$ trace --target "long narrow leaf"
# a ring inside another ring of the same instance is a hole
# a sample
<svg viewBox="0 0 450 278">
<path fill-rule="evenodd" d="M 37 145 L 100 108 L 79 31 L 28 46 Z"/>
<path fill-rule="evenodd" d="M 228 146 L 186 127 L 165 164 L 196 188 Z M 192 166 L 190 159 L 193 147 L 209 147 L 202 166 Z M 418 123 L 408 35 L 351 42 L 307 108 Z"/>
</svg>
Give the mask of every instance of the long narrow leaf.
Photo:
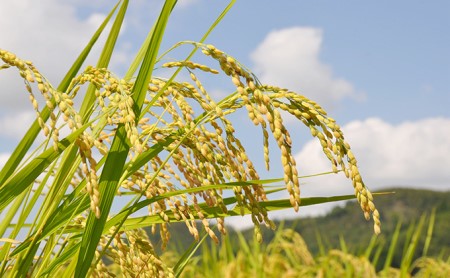
<svg viewBox="0 0 450 278">
<path fill-rule="evenodd" d="M 164 220 L 158 215 L 154 215 L 150 216 L 145 216 L 133 218 L 130 218 L 125 221 L 123 230 L 130 230 L 149 226 L 160 223 L 164 223 Z M 212 218 L 236 216 L 242 216 L 239 206 L 224 213 L 220 208 L 214 207 L 208 207 L 206 204 L 200 205 L 203 215 L 207 218 Z M 339 201 L 346 200 L 350 200 L 356 197 L 353 195 L 342 195 L 344 196 L 304 198 L 302 200 L 301 206 L 307 206 Z M 289 199 L 281 199 L 272 201 L 260 202 L 259 205 L 269 211 L 274 211 L 292 208 L 291 207 Z M 176 222 L 181 221 L 176 219 L 171 210 L 167 210 L 165 213 L 169 219 L 170 222 Z M 119 213 L 116 218 L 112 218 L 106 227 L 113 227 L 120 215 Z M 140 206 L 144 207 L 150 203 L 146 199 L 145 203 L 141 202 Z M 244 214 L 250 214 L 251 210 L 244 208 Z M 224 199 L 224 203 L 230 200 L 236 201 L 234 197 L 230 197 L 229 200 Z M 197 215 L 196 219 L 199 219 Z"/>
<path fill-rule="evenodd" d="M 198 242 L 193 242 L 186 250 L 180 258 L 177 263 L 174 267 L 173 269 L 174 271 L 175 277 L 179 277 L 189 261 L 198 249 L 200 246 L 208 236 L 206 232 Z"/>
<path fill-rule="evenodd" d="M 112 145 L 99 181 L 100 194 L 101 198 L 100 202 L 101 214 L 99 220 L 91 212 L 87 220 L 85 235 L 83 235 L 75 271 L 75 277 L 85 277 L 89 269 L 95 254 L 96 249 L 104 228 L 122 173 L 116 170 L 117 168 L 122 169 L 128 154 L 129 147 L 126 142 L 126 132 L 123 124 L 119 126 L 113 141 Z M 146 54 L 135 83 L 132 89 L 132 93 L 136 118 L 139 118 L 140 110 L 144 102 L 145 96 L 159 48 L 169 16 L 177 1 L 166 1 L 156 25 Z"/>
<path fill-rule="evenodd" d="M 0 172 L 0 188 L 2 185 L 15 170 L 22 160 L 35 140 L 35 139 L 41 129 L 37 119 L 32 125 L 11 155 L 3 167 Z M 65 91 L 69 86 L 71 81 L 76 75 L 92 49 L 92 48 L 100 36 L 118 6 L 116 5 L 108 15 L 93 36 L 69 70 L 57 88 L 58 91 Z M 46 106 L 41 113 L 41 118 L 45 121 L 50 117 L 50 111 Z"/>
<path fill-rule="evenodd" d="M 78 137 L 89 125 L 84 125 L 83 127 L 72 133 L 64 139 L 58 142 L 58 151 L 51 148 L 45 151 L 29 163 L 11 179 L 6 182 L 0 190 L 0 212 L 13 200 L 31 185 L 36 178 L 68 147 L 75 141 Z"/>
<path fill-rule="evenodd" d="M 418 224 L 414 228 L 414 232 L 412 236 L 411 242 L 408 245 L 407 250 L 402 260 L 400 268 L 401 274 L 402 277 L 406 277 L 406 275 L 409 271 L 412 263 L 413 261 L 414 255 L 419 243 L 419 239 L 425 222 L 426 216 L 427 215 L 423 214 L 420 219 Z"/>
<path fill-rule="evenodd" d="M 422 254 L 423 257 L 427 256 L 429 247 L 431 242 L 434 228 L 436 212 L 436 208 L 433 208 L 433 209 L 431 213 L 427 231 L 427 233 L 426 237 Z"/>
</svg>

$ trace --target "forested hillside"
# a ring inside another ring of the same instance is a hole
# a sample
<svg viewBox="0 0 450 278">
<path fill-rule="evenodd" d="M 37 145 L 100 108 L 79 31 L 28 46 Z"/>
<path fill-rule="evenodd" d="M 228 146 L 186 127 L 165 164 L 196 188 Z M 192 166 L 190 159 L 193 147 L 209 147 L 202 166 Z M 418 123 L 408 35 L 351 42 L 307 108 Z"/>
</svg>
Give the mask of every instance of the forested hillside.
<svg viewBox="0 0 450 278">
<path fill-rule="evenodd" d="M 396 226 L 401 225 L 397 246 L 392 266 L 397 267 L 403 254 L 406 240 L 411 238 L 413 231 L 417 230 L 422 216 L 425 216 L 417 249 L 414 257 L 422 256 L 423 248 L 429 227 L 431 213 L 435 209 L 435 218 L 432 237 L 428 251 L 428 256 L 447 258 L 450 254 L 450 239 L 448 235 L 450 230 L 450 192 L 442 192 L 402 188 L 389 188 L 382 191 L 392 191 L 396 194 L 381 195 L 376 197 L 376 203 L 381 215 L 382 223 L 382 234 L 377 237 L 376 245 L 384 245 L 378 261 L 383 262 L 391 242 Z M 321 252 L 326 252 L 333 248 L 341 249 L 343 241 L 349 253 L 358 254 L 366 250 L 373 235 L 371 222 L 366 221 L 360 212 L 358 205 L 353 202 L 349 202 L 343 207 L 337 207 L 328 214 L 321 217 L 301 218 L 276 224 L 288 228 L 293 228 L 302 235 L 309 249 L 313 254 L 317 255 Z M 170 224 L 170 230 L 173 236 L 174 242 L 169 243 L 168 249 L 185 250 L 193 241 L 183 224 Z M 264 242 L 270 242 L 275 235 L 273 231 L 263 228 Z M 235 248 L 239 248 L 236 232 L 229 228 L 229 237 Z M 253 229 L 240 231 L 250 242 L 253 235 Z"/>
</svg>

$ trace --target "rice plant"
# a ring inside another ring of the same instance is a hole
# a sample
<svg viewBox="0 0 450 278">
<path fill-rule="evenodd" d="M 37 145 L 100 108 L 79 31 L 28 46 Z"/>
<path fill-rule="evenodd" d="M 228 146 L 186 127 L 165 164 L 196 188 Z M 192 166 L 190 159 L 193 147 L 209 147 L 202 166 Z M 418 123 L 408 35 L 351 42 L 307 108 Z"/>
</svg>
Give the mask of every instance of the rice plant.
<svg viewBox="0 0 450 278">
<path fill-rule="evenodd" d="M 3 218 L 0 224 L 1 247 L 0 252 L 0 277 L 52 277 L 59 274 L 65 277 L 106 277 L 114 275 L 104 262 L 113 262 L 121 275 L 133 277 L 171 277 L 179 275 L 189 256 L 183 256 L 175 268 L 169 267 L 155 251 L 152 243 L 140 229 L 148 226 L 160 234 L 165 245 L 170 239 L 167 226 L 169 222 L 184 222 L 193 238 L 200 241 L 202 230 L 217 243 L 217 233 L 225 234 L 225 217 L 251 214 L 257 242 L 262 240 L 260 223 L 274 230 L 275 226 L 268 216 L 269 211 L 291 208 L 297 211 L 303 205 L 357 198 L 366 219 L 373 218 L 375 234 L 380 233 L 380 220 L 372 195 L 364 184 L 358 169 L 357 161 L 338 124 L 313 100 L 284 88 L 261 83 L 251 71 L 222 50 L 205 42 L 209 34 L 233 5 L 232 0 L 198 42 L 182 41 L 166 51 L 160 50 L 166 26 L 177 1 L 167 0 L 141 48 L 124 76 L 120 78 L 109 69 L 109 63 L 130 1 L 122 0 L 115 6 L 57 87 L 29 61 L 7 50 L 0 49 L 1 70 L 15 70 L 22 77 L 36 118 L 0 172 L 0 208 Z M 355 196 L 332 196 L 328 198 L 301 198 L 297 162 L 292 154 L 293 141 L 283 119 L 284 112 L 289 113 L 305 126 L 320 143 L 333 171 L 343 171 L 355 189 Z M 266 169 L 270 164 L 269 142 L 274 142 L 282 155 L 279 159 L 285 176 L 269 180 L 262 180 L 236 133 L 229 116 L 241 110 L 246 111 L 248 118 L 263 135 L 262 149 Z M 214 99 L 198 77 L 202 74 L 224 75 L 235 88 L 223 99 Z M 109 22 L 113 22 L 97 65 L 81 69 L 84 62 Z M 180 48 L 190 48 L 192 52 L 184 59 L 166 62 L 171 52 Z M 176 71 L 169 79 L 155 75 L 154 68 L 172 68 Z M 269 200 L 268 194 L 287 189 L 289 199 Z M 193 58 L 196 51 L 210 58 L 211 65 L 197 63 Z M 183 70 L 188 72 L 191 82 L 178 81 L 177 74 Z M 284 187 L 268 188 L 267 184 L 283 182 Z M 122 206 L 116 211 L 112 210 L 113 202 Z M 210 220 L 214 220 L 217 230 L 213 229 Z M 39 133 L 46 139 L 40 140 Z"/>
<path fill-rule="evenodd" d="M 193 277 L 199 278 L 204 277 L 450 277 L 450 258 L 427 257 L 427 249 L 431 240 L 434 223 L 434 212 L 429 218 L 425 242 L 422 247 L 418 241 L 426 222 L 427 216 L 423 214 L 419 223 L 409 225 L 408 229 L 412 231 L 411 236 L 400 236 L 401 221 L 399 222 L 394 233 L 390 235 L 388 256 L 383 261 L 379 261 L 380 253 L 384 246 L 384 242 L 378 237 L 374 236 L 361 252 L 349 250 L 345 241 L 341 238 L 341 248 L 329 248 L 321 245 L 322 252 L 314 255 L 308 247 L 308 243 L 292 228 L 284 228 L 282 223 L 271 241 L 264 244 L 248 241 L 241 232 L 237 231 L 238 244 L 233 244 L 229 236 L 225 237 L 218 248 L 213 245 L 209 248 L 204 246 L 201 254 L 193 258 L 180 277 Z M 401 264 L 398 268 L 392 265 L 394 251 L 400 249 L 399 242 L 405 246 L 405 251 L 401 257 Z M 417 259 L 413 259 L 413 254 L 420 254 Z M 319 238 L 326 236 L 326 231 L 322 231 L 323 233 Z M 237 252 L 233 245 L 239 245 Z M 422 252 L 415 252 L 411 250 L 419 251 L 420 247 Z M 169 256 L 176 256 L 172 252 Z"/>
</svg>

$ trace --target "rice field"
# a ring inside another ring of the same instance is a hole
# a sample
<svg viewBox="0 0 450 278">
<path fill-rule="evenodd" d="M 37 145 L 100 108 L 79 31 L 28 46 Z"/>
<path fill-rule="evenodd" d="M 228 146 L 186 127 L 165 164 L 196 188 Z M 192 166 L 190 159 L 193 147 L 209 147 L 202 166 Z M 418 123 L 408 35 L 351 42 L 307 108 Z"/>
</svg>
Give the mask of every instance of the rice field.
<svg viewBox="0 0 450 278">
<path fill-rule="evenodd" d="M 352 250 L 341 236 L 339 248 L 329 248 L 322 243 L 326 234 L 316 234 L 319 245 L 319 252 L 315 254 L 308 249 L 308 244 L 298 232 L 281 224 L 271 241 L 260 245 L 256 240 L 249 240 L 240 231 L 233 237 L 223 237 L 220 245 L 201 245 L 201 252 L 192 258 L 180 277 L 450 277 L 450 255 L 429 256 L 430 243 L 433 239 L 433 231 L 435 224 L 434 212 L 429 215 L 423 214 L 418 223 L 413 222 L 405 227 L 409 232 L 405 235 L 401 235 L 400 231 L 401 223 L 397 223 L 394 233 L 387 235 L 388 254 L 382 256 L 382 251 L 386 244 L 376 236 L 366 243 L 364 248 L 358 251 Z M 394 264 L 394 254 L 401 252 L 401 261 Z M 166 255 L 172 257 L 177 256 L 177 252 L 173 252 Z M 425 239 L 422 243 L 421 239 Z"/>
<path fill-rule="evenodd" d="M 115 5 L 62 80 L 48 80 L 32 62 L 14 54 L 13 50 L 0 49 L 1 70 L 15 71 L 23 80 L 24 90 L 36 115 L 35 120 L 0 171 L 0 277 L 193 277 L 209 277 L 216 273 L 232 276 L 247 277 L 254 275 L 261 277 L 310 275 L 324 278 L 332 274 L 374 276 L 380 274 L 374 270 L 369 258 L 349 254 L 342 250 L 330 250 L 328 254 L 317 258 L 312 256 L 300 235 L 288 230 L 280 230 L 275 240 L 265 247 L 255 244 L 262 242 L 261 226 L 276 229 L 267 212 L 282 209 L 298 210 L 300 206 L 355 199 L 367 220 L 373 219 L 373 234 L 381 233 L 380 217 L 373 195 L 364 184 L 357 161 L 338 124 L 321 106 L 306 96 L 273 85 L 260 83 L 254 74 L 231 55 L 215 46 L 205 43 L 208 36 L 233 5 L 233 1 L 221 12 L 199 42 L 183 41 L 166 50 L 160 50 L 168 20 L 177 1 L 167 0 L 125 75 L 120 77 L 108 68 L 129 3 L 125 0 Z M 308 198 L 301 197 L 299 176 L 292 150 L 293 141 L 283 118 L 287 112 L 323 146 L 323 155 L 329 159 L 331 173 L 344 172 L 355 195 Z M 268 171 L 271 163 L 281 163 L 283 175 L 272 179 L 261 179 L 259 172 L 243 145 L 229 116 L 241 110 L 262 136 L 261 151 Z M 226 218 L 235 215 L 251 215 L 254 226 L 254 244 L 241 243 L 241 251 L 231 255 L 226 239 L 221 247 L 208 248 L 200 243 L 207 237 L 219 244 L 219 238 L 227 233 L 225 226 Z M 146 227 L 160 234 L 163 244 L 167 245 L 171 237 L 166 225 L 173 222 L 183 222 L 188 229 L 189 235 L 199 243 L 175 257 L 172 253 L 157 254 L 153 243 L 142 229 Z M 234 88 L 224 99 L 214 99 L 203 84 L 201 75 L 223 76 Z M 107 39 L 96 65 L 82 66 L 102 33 L 106 33 Z M 427 273 L 432 265 L 442 265 L 441 271 L 448 271 L 448 263 L 423 257 L 417 264 L 420 273 Z M 183 48 L 188 53 L 184 59 L 167 62 L 170 52 Z M 384 269 L 386 276 L 409 273 L 412 262 L 407 261 L 405 269 Z M 173 69 L 173 74 L 168 79 L 155 74 L 155 68 Z M 209 57 L 210 64 L 197 64 L 194 54 Z M 272 199 L 270 194 L 286 190 L 288 199 Z M 188 74 L 190 82 L 178 81 L 177 75 L 182 71 Z M 203 247 L 203 257 L 194 257 L 194 250 Z M 281 155 L 274 157 L 273 150 Z M 121 207 L 113 209 L 113 203 Z"/>
</svg>

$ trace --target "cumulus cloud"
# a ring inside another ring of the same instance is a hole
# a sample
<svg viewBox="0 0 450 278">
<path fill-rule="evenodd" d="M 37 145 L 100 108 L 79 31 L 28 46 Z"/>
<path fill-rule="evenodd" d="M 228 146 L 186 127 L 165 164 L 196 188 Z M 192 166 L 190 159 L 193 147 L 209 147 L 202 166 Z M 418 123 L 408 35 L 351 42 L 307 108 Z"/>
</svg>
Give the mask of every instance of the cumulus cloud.
<svg viewBox="0 0 450 278">
<path fill-rule="evenodd" d="M 342 127 L 347 140 L 356 156 L 366 185 L 373 191 L 393 186 L 400 187 L 411 187 L 438 190 L 450 190 L 450 145 L 448 141 L 450 134 L 450 118 L 434 118 L 424 119 L 412 122 L 404 122 L 396 125 L 388 123 L 378 118 L 369 118 L 365 120 L 353 121 Z M 352 183 L 342 174 L 330 174 L 301 180 L 302 197 L 344 195 L 353 194 Z M 323 153 L 320 144 L 314 140 L 310 140 L 296 156 L 299 171 L 302 175 L 331 171 L 331 165 Z M 296 213 L 291 209 L 270 213 L 271 217 L 275 219 L 283 219 L 301 216 L 312 216 L 323 215 L 332 209 L 337 203 L 329 203 L 300 208 L 300 212 Z M 250 217 L 234 217 L 226 220 L 228 224 L 238 229 L 251 227 L 252 223 Z M 288 198 L 287 194 L 276 198 Z M 360 207 L 355 205 L 355 211 Z"/>
<path fill-rule="evenodd" d="M 450 145 L 448 141 L 450 134 L 450 118 L 434 118 L 424 119 L 413 122 L 405 122 L 394 125 L 377 118 L 370 118 L 362 121 L 353 121 L 342 127 L 343 131 L 357 158 L 365 182 L 371 189 L 378 189 L 388 186 L 409 186 L 434 189 L 450 190 L 450 172 L 447 168 L 450 164 Z M 330 168 L 329 163 L 321 152 L 321 146 L 312 140 L 295 156 L 299 163 L 299 170 L 304 173 L 311 173 L 325 171 Z M 340 177 L 332 182 L 328 182 L 335 177 L 325 176 L 323 179 L 326 184 L 332 183 L 335 190 L 343 185 L 344 179 Z M 323 187 L 319 191 L 325 191 L 329 187 Z"/>
<path fill-rule="evenodd" d="M 16 138 L 20 138 L 24 135 L 28 128 L 33 122 L 35 119 L 35 112 L 26 112 L 13 115 L 8 115 L 0 118 L 0 124 L 1 136 L 4 137 Z"/>
<path fill-rule="evenodd" d="M 26 0 L 22 1 L 4 1 L 0 10 L 0 31 L 1 35 L 0 48 L 11 51 L 20 57 L 24 59 L 33 61 L 36 67 L 56 86 L 89 40 L 91 36 L 103 19 L 105 15 L 94 13 L 84 19 L 78 19 L 76 12 L 76 7 L 61 1 L 51 0 L 37 1 Z M 3 110 L 23 110 L 29 108 L 29 103 L 25 101 L 27 95 L 16 72 L 12 70 L 3 70 L 0 75 L 0 82 L 1 86 L 0 95 L 2 99 L 0 106 Z"/>
<path fill-rule="evenodd" d="M 5 165 L 10 156 L 10 154 L 8 153 L 0 153 L 0 167 L 4 167 L 2 166 Z"/>
<path fill-rule="evenodd" d="M 106 14 L 91 11 L 94 7 L 99 8 L 96 3 L 49 0 L 37 1 L 25 0 L 23 1 L 4 1 L 0 10 L 0 48 L 13 52 L 20 58 L 32 61 L 39 71 L 56 87 L 104 19 Z M 2 130 L 0 137 L 16 138 L 22 136 L 35 116 L 22 80 L 15 68 L 0 71 L 0 126 Z M 114 72 L 130 58 L 130 46 L 126 44 L 119 44 L 111 60 L 111 67 Z M 86 63 L 92 65 L 96 63 L 106 37 L 104 33 L 94 47 Z M 84 12 L 83 16 L 79 14 L 81 8 Z M 127 27 L 122 26 L 122 31 Z"/>
<path fill-rule="evenodd" d="M 360 98 L 362 94 L 356 92 L 352 84 L 348 81 L 334 76 L 332 68 L 319 60 L 323 37 L 322 29 L 309 27 L 293 27 L 270 32 L 266 37 L 251 55 L 251 57 L 255 65 L 255 71 L 263 82 L 285 87 L 305 95 L 318 102 L 326 108 L 330 108 L 333 104 L 346 97 Z"/>
<path fill-rule="evenodd" d="M 198 0 L 180 0 L 177 5 L 179 7 L 185 8 L 198 3 L 200 1 Z"/>
</svg>

